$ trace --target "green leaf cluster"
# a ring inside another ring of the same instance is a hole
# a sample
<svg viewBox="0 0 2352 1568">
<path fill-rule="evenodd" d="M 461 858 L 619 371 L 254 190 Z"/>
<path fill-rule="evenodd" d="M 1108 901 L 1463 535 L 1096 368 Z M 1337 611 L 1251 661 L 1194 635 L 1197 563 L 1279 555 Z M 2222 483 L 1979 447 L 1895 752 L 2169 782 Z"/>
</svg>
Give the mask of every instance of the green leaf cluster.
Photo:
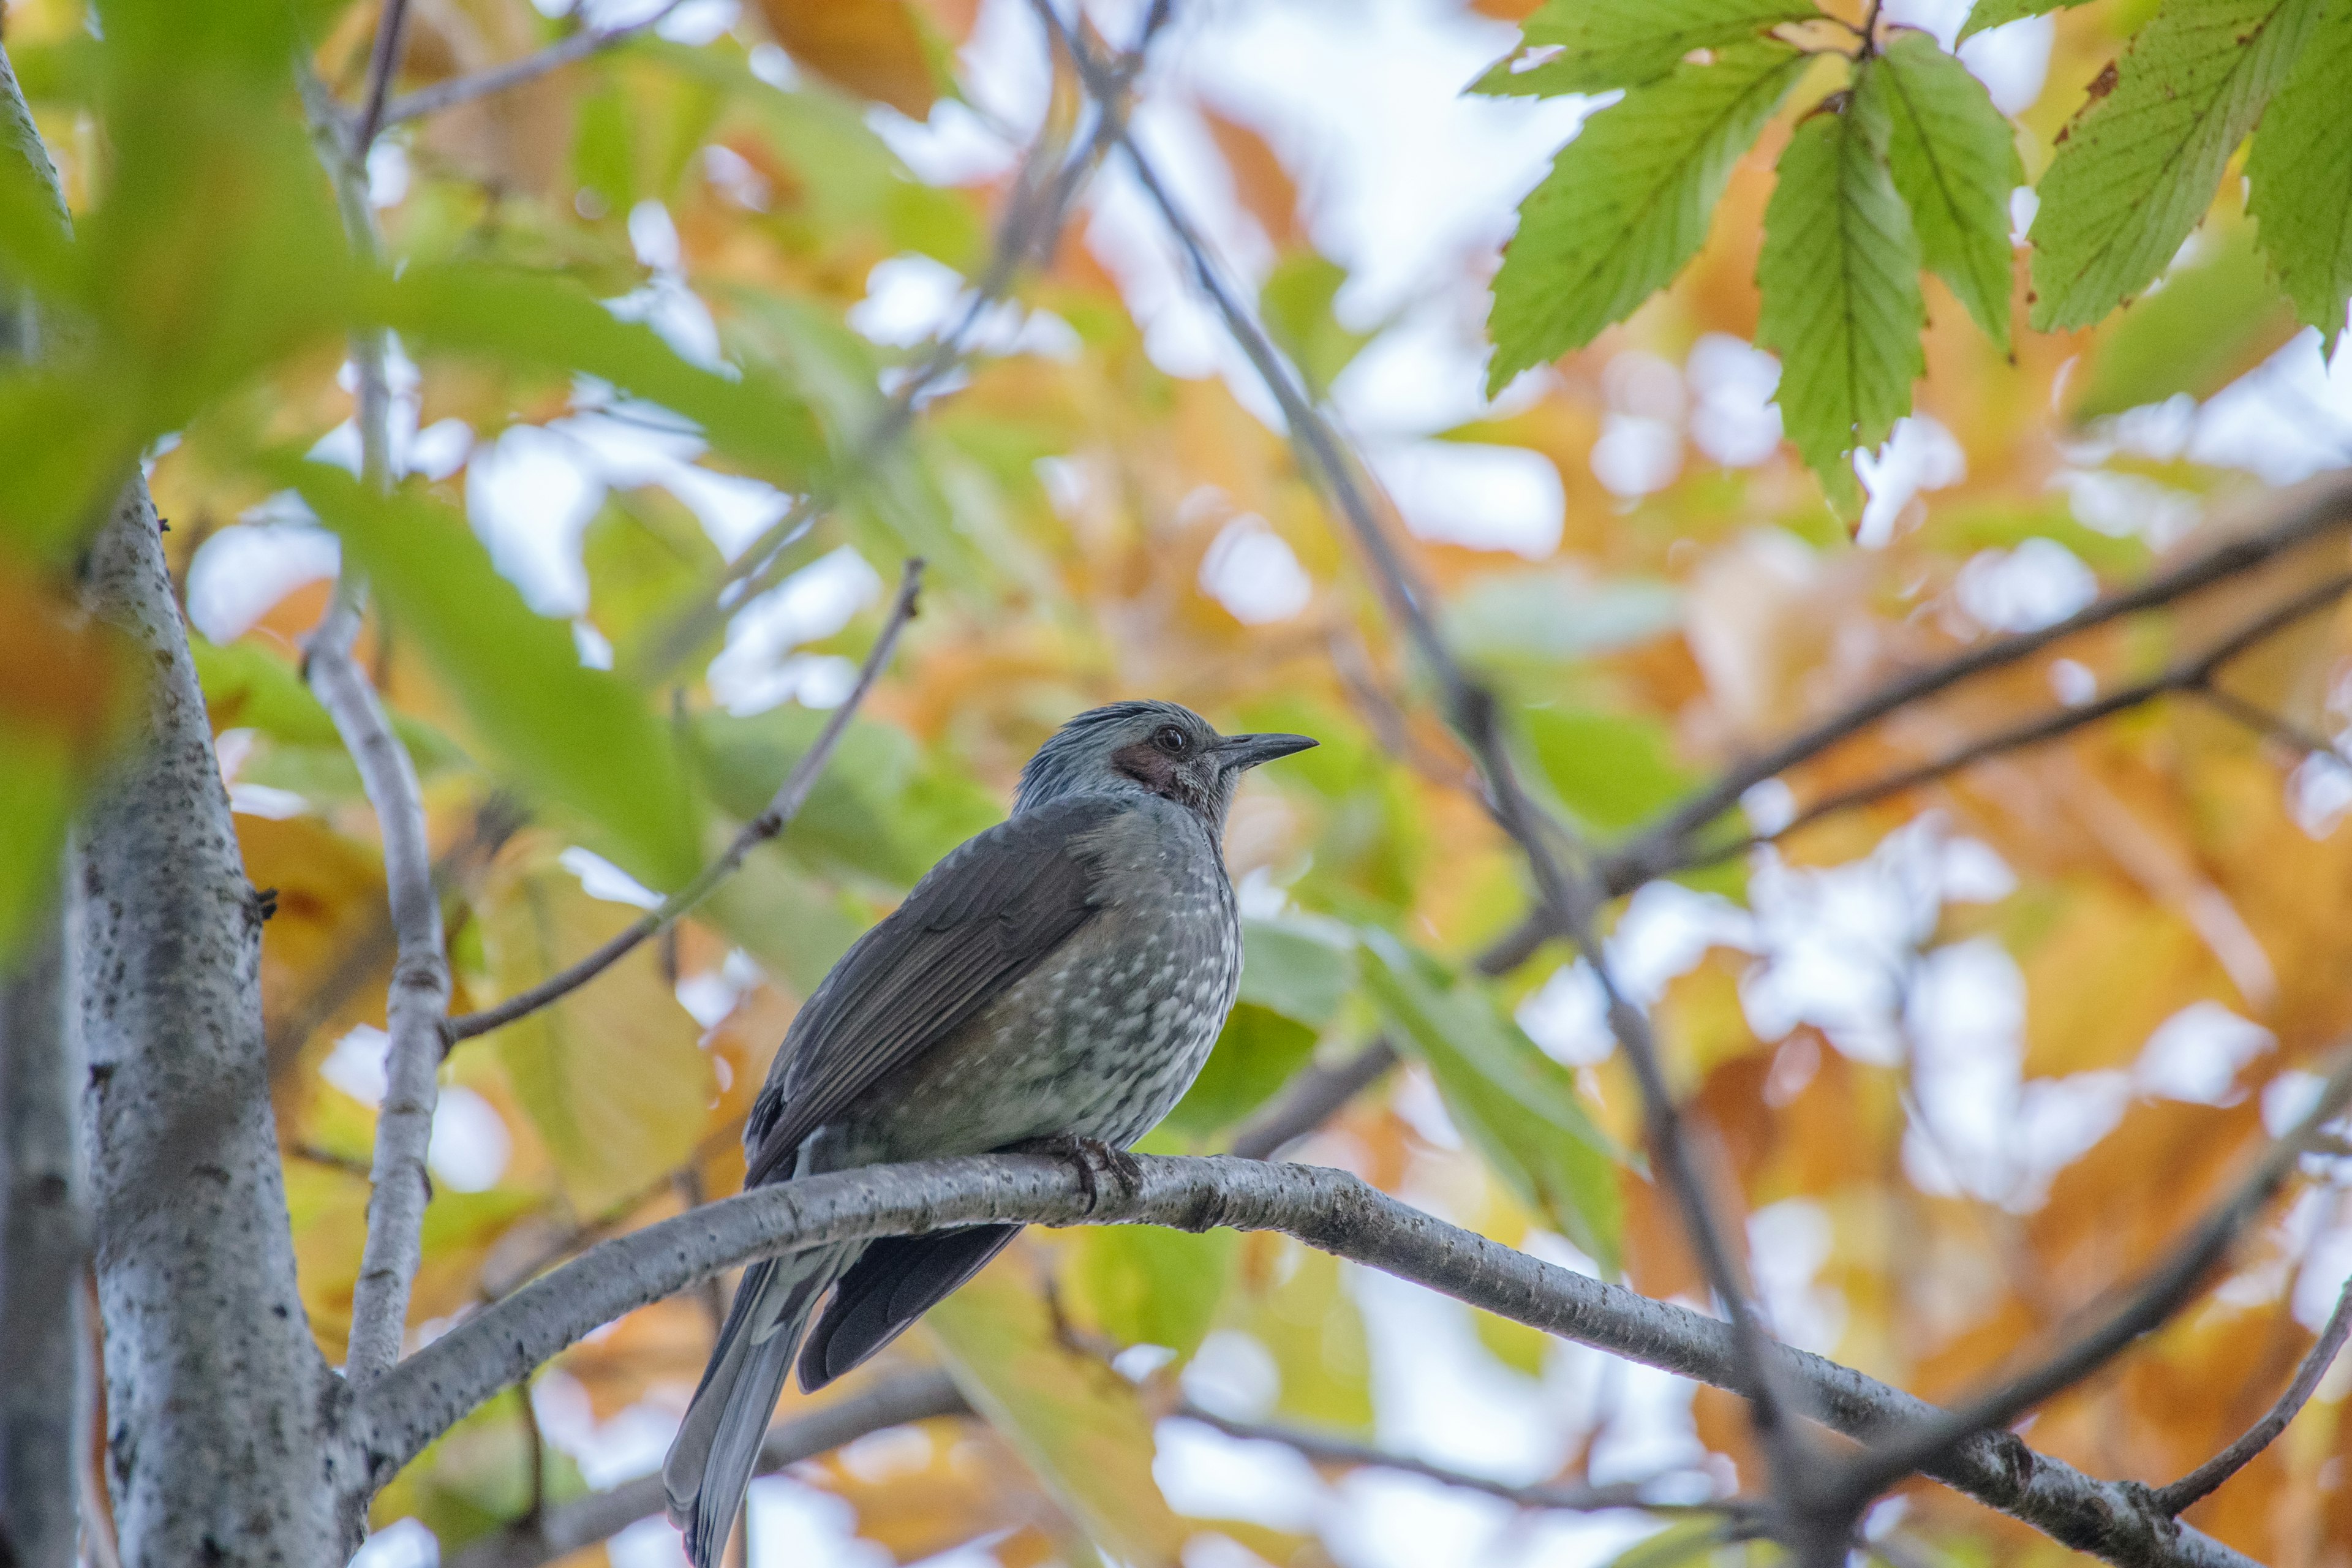
<svg viewBox="0 0 2352 1568">
<path fill-rule="evenodd" d="M 1927 310 L 1917 274 L 1933 271 L 2000 350 L 2009 350 L 2013 273 L 2009 198 L 2024 179 L 2017 132 L 1960 61 L 1916 29 L 1877 26 L 1846 50 L 1819 47 L 1821 12 L 1772 0 L 1553 0 L 1528 18 L 1520 45 L 1472 87 L 1485 94 L 1623 93 L 1592 115 L 1526 202 L 1493 289 L 1491 392 L 1524 370 L 1585 345 L 1672 281 L 1700 247 L 1732 167 L 1761 133 L 1810 61 L 1825 54 L 1843 61 L 1847 85 L 1810 106 L 1781 152 L 1756 279 L 1763 301 L 1757 339 L 1780 357 L 1783 427 L 1842 512 L 1861 501 L 1847 454 L 1883 441 L 1911 407 Z M 2089 326 L 2158 280 L 2207 211 L 2228 163 L 2261 121 L 2243 168 L 2263 258 L 2301 320 L 2334 346 L 2352 290 L 2352 118 L 2343 111 L 2344 83 L 2352 73 L 2352 0 L 2166 0 L 2096 82 L 2041 179 L 2032 234 L 2032 325 L 2044 332 Z M 2058 7 L 2063 0 L 1982 0 L 1962 36 Z M 2090 398 L 2087 413 L 2109 407 L 2113 391 Z"/>
</svg>

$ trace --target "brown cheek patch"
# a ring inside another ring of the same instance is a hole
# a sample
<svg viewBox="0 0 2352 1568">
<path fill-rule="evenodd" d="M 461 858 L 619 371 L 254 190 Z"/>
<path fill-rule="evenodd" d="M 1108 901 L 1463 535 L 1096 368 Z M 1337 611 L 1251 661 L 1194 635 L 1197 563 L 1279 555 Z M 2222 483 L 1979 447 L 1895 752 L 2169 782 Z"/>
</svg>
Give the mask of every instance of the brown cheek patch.
<svg viewBox="0 0 2352 1568">
<path fill-rule="evenodd" d="M 1155 747 L 1147 742 L 1138 742 L 1120 749 L 1112 754 L 1111 763 L 1116 771 L 1159 793 L 1165 793 L 1172 780 L 1172 768 L 1169 760 Z"/>
</svg>

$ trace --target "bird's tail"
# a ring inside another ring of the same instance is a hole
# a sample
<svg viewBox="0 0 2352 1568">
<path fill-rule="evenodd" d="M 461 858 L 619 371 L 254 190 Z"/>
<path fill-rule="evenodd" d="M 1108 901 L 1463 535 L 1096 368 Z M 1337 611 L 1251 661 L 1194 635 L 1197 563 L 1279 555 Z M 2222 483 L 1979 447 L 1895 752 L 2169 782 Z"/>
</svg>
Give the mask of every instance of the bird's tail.
<svg viewBox="0 0 2352 1568">
<path fill-rule="evenodd" d="M 686 1551 L 697 1568 L 711 1568 L 722 1552 L 755 1468 L 762 1438 L 792 1365 L 793 1355 L 822 1296 L 863 1249 L 855 1244 L 826 1247 L 753 1264 L 745 1271 L 707 1368 L 665 1462 L 663 1472 L 668 1518 L 684 1531 Z"/>
</svg>

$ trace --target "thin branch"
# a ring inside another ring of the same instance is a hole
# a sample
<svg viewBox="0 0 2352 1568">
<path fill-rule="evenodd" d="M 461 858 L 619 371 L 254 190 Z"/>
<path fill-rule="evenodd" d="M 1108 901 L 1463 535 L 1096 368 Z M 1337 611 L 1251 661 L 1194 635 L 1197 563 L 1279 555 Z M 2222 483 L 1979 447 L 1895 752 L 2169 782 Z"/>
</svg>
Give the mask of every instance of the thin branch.
<svg viewBox="0 0 2352 1568">
<path fill-rule="evenodd" d="M 1400 1058 L 1385 1037 L 1377 1037 L 1344 1059 L 1327 1065 L 1313 1062 L 1294 1075 L 1276 1094 L 1243 1122 L 1234 1135 L 1229 1152 L 1243 1158 L 1270 1159 L 1290 1144 L 1316 1131 L 1349 1101 L 1395 1068 Z"/>
<path fill-rule="evenodd" d="M 2221 703 L 2233 701 L 2211 684 L 2221 667 L 2256 644 L 2282 631 L 2295 621 L 2329 607 L 2352 589 L 2352 574 L 2340 574 L 2312 586 L 2263 613 L 2204 652 L 2081 706 L 2059 710 L 1967 743 L 1940 757 L 1834 794 L 1803 809 L 1772 833 L 1750 836 L 1692 853 L 1673 869 L 1714 863 L 1769 842 L 1777 842 L 1825 817 L 1907 792 L 1995 756 L 2048 742 L 2172 692 L 2189 692 Z"/>
<path fill-rule="evenodd" d="M 351 148 L 362 165 L 383 125 L 389 91 L 399 68 L 404 47 L 409 0 L 383 0 L 360 113 L 351 132 Z"/>
<path fill-rule="evenodd" d="M 2323 756 L 2350 769 L 2352 764 L 2334 742 L 2298 723 L 2210 682 L 2194 689 L 2193 694 L 2225 716 L 2257 733 L 2295 748 L 2311 756 Z"/>
<path fill-rule="evenodd" d="M 763 1187 L 608 1241 L 451 1329 L 361 1394 L 357 1418 L 371 1479 L 385 1479 L 468 1411 L 604 1323 L 743 1261 L 836 1242 L 979 1223 L 1146 1223 L 1187 1229 L 1271 1230 L 1549 1333 L 1716 1386 L 1737 1388 L 1745 1378 L 1727 1323 L 1542 1261 L 1417 1211 L 1342 1171 L 1241 1159 L 1139 1157 L 1133 1188 L 1105 1187 L 1091 1199 L 1069 1163 L 1036 1156 L 992 1155 L 856 1170 Z M 2095 1479 L 2001 1432 L 1982 1432 L 1931 1457 L 1929 1474 L 2072 1546 L 2135 1568 L 2253 1568 L 2252 1560 L 2152 1510 L 2143 1489 Z M 1865 1443 L 1922 1427 L 1943 1415 L 1927 1403 L 1821 1357 L 1775 1345 L 1767 1350 L 1809 1415 Z"/>
<path fill-rule="evenodd" d="M 50 855 L 44 909 L 30 921 L 7 973 L 0 974 L 0 1360 L 10 1369 L 0 1380 L 0 1556 L 12 1550 L 20 1568 L 64 1568 L 72 1562 L 76 1528 L 74 1471 L 78 1405 L 76 1302 L 89 1255 L 91 1229 L 80 1165 L 79 1132 L 83 1070 L 75 1024 L 76 976 L 69 934 L 79 915 L 69 907 L 65 852 Z"/>
<path fill-rule="evenodd" d="M 396 955 L 387 1001 L 386 1090 L 377 1116 L 366 1237 L 354 1292 L 344 1374 L 356 1386 L 381 1375 L 399 1360 L 413 1283 L 422 1260 L 422 1226 L 431 1190 L 425 1164 L 436 1100 L 441 1028 L 452 990 L 425 813 L 416 770 L 368 676 L 352 657 L 365 603 L 365 582 L 348 571 L 339 575 L 331 606 L 304 644 L 304 673 L 355 764 L 378 822 Z M 366 121 L 346 138 L 339 110 L 306 60 L 297 71 L 315 146 L 334 184 L 347 236 L 355 251 L 373 263 L 382 259 L 382 237 L 367 195 L 365 163 L 374 128 Z M 386 334 L 379 329 L 353 335 L 352 347 L 362 479 L 381 492 L 393 486 Z M 371 103 L 380 112 L 382 92 L 398 64 L 406 0 L 386 0 L 371 65 Z"/>
<path fill-rule="evenodd" d="M 528 56 L 466 76 L 450 79 L 392 99 L 383 110 L 379 124 L 383 129 L 505 91 L 619 45 L 653 29 L 685 2 L 670 0 L 654 14 L 636 22 L 603 28 L 583 29 Z"/>
<path fill-rule="evenodd" d="M 309 683 L 329 712 L 359 772 L 378 819 L 397 955 L 388 997 L 387 1087 L 377 1118 L 366 1240 L 354 1291 L 346 1375 L 357 1384 L 379 1375 L 399 1358 L 412 1284 L 421 1260 L 421 1228 L 429 1190 L 425 1171 L 442 1052 L 440 1032 L 452 989 L 424 806 L 413 762 L 394 733 L 376 692 L 350 654 L 353 618 L 331 612 L 329 623 L 307 645 Z"/>
<path fill-rule="evenodd" d="M 1601 894 L 1580 865 L 1564 864 L 1552 853 L 1552 832 L 1518 784 L 1494 695 L 1473 679 L 1447 646 L 1428 612 L 1431 596 L 1396 550 L 1373 507 L 1360 458 L 1349 450 L 1292 367 L 1227 282 L 1192 221 L 1170 195 L 1147 155 L 1122 125 L 1118 139 L 1135 176 L 1185 257 L 1192 278 L 1278 404 L 1307 472 L 1318 479 L 1328 502 L 1355 535 L 1391 610 L 1444 691 L 1448 719 L 1471 752 L 1489 789 L 1497 822 L 1526 854 L 1550 919 L 1580 947 L 1602 986 L 1611 1028 L 1641 1083 L 1652 1153 L 1666 1177 L 1692 1245 L 1729 1321 L 1741 1363 L 1753 1372 L 1741 1384 L 1780 1485 L 1794 1492 L 1811 1470 L 1793 1428 L 1782 1416 L 1741 1272 L 1697 1173 L 1646 1017 L 1618 987 L 1592 923 Z M 1047 0 L 1032 4 L 1069 50 L 1091 92 L 1100 97 L 1115 89 L 1092 51 Z M 1843 1557 L 1844 1532 L 1809 1556 L 1813 1562 Z"/>
<path fill-rule="evenodd" d="M 1239 1440 L 1273 1442 L 1287 1447 L 1316 1464 L 1383 1469 L 1418 1476 L 1447 1486 L 1480 1492 L 1532 1510 L 1587 1511 L 1633 1507 L 1654 1512 L 1748 1515 L 1757 1511 L 1752 1504 L 1731 1499 L 1696 1503 L 1662 1502 L 1644 1499 L 1654 1480 L 1594 1486 L 1549 1482 L 1522 1485 L 1505 1482 L 1337 1436 L 1283 1425 L 1231 1420 L 1186 1402 L 1173 1413 Z"/>
<path fill-rule="evenodd" d="M 2352 1048 L 2347 1049 L 2306 1114 L 2270 1147 L 2226 1199 L 2210 1211 L 2125 1304 L 2101 1323 L 2022 1374 L 1921 1426 L 1856 1456 L 1836 1483 L 1848 1503 L 1860 1504 L 1910 1472 L 1927 1467 L 1958 1443 L 2006 1427 L 2038 1405 L 2097 1371 L 2137 1339 L 2162 1324 L 2192 1298 L 2240 1235 L 2284 1185 L 2325 1124 L 2336 1119 L 2352 1099 Z M 2167 1519 L 2179 1510 L 2164 1509 Z"/>
<path fill-rule="evenodd" d="M 770 1427 L 762 1441 L 755 1474 L 772 1474 L 877 1432 L 919 1421 L 970 1414 L 970 1407 L 951 1379 L 942 1371 L 929 1369 L 874 1380 L 843 1397 Z M 593 1546 L 643 1519 L 661 1514 L 666 1505 L 661 1477 L 655 1473 L 550 1510 L 535 1522 L 513 1526 L 474 1542 L 448 1562 L 448 1568 L 532 1568 Z"/>
<path fill-rule="evenodd" d="M 2164 605 L 2217 583 L 2239 576 L 2321 536 L 2352 528 L 2352 476 L 2331 473 L 2283 494 L 2278 521 L 2226 540 L 2204 552 L 2128 589 L 2104 596 L 2071 616 L 2042 628 L 1989 640 L 1941 662 L 1895 679 L 1843 709 L 1756 755 L 1734 763 L 1710 784 L 1646 827 L 1608 858 L 1604 869 L 1611 891 L 1622 893 L 1671 866 L 1683 842 L 1735 807 L 1748 790 L 1832 748 L 1895 711 L 1979 675 L 2019 662 L 2072 637 L 2121 617 Z"/>
<path fill-rule="evenodd" d="M 2293 1380 L 2268 1412 L 2233 1443 L 2194 1470 L 2154 1492 L 2155 1504 L 2168 1514 L 2177 1515 L 2211 1493 L 2250 1462 L 2280 1436 L 2314 1394 L 2352 1332 L 2352 1279 L 2347 1280 L 2320 1335 L 2303 1360 Z"/>
<path fill-rule="evenodd" d="M 593 952 L 554 976 L 489 1008 L 446 1021 L 441 1026 L 442 1048 L 507 1025 L 549 1005 L 590 981 L 698 905 L 739 868 L 754 847 L 779 836 L 802 807 L 851 720 L 887 663 L 906 624 L 915 615 L 924 563 L 911 558 L 905 565 L 896 598 L 846 699 L 834 710 L 814 745 L 797 760 L 766 808 L 742 827 L 730 846 L 689 883 Z"/>
</svg>

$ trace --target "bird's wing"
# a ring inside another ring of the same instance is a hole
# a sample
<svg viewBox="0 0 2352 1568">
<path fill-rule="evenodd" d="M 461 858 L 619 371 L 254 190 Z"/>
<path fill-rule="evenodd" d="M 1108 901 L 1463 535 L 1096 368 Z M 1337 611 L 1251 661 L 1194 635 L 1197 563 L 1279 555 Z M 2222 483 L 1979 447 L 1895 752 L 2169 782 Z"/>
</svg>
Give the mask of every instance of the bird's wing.
<svg viewBox="0 0 2352 1568">
<path fill-rule="evenodd" d="M 1097 910 L 1098 865 L 1085 845 L 1121 806 L 1110 798 L 1080 796 L 1024 813 L 970 839 L 931 869 L 897 910 L 860 939 L 828 974 L 793 1022 L 775 1071 L 746 1125 L 747 1185 L 790 1169 L 800 1143 L 866 1090 L 948 1037 L 1081 928 Z"/>
</svg>

